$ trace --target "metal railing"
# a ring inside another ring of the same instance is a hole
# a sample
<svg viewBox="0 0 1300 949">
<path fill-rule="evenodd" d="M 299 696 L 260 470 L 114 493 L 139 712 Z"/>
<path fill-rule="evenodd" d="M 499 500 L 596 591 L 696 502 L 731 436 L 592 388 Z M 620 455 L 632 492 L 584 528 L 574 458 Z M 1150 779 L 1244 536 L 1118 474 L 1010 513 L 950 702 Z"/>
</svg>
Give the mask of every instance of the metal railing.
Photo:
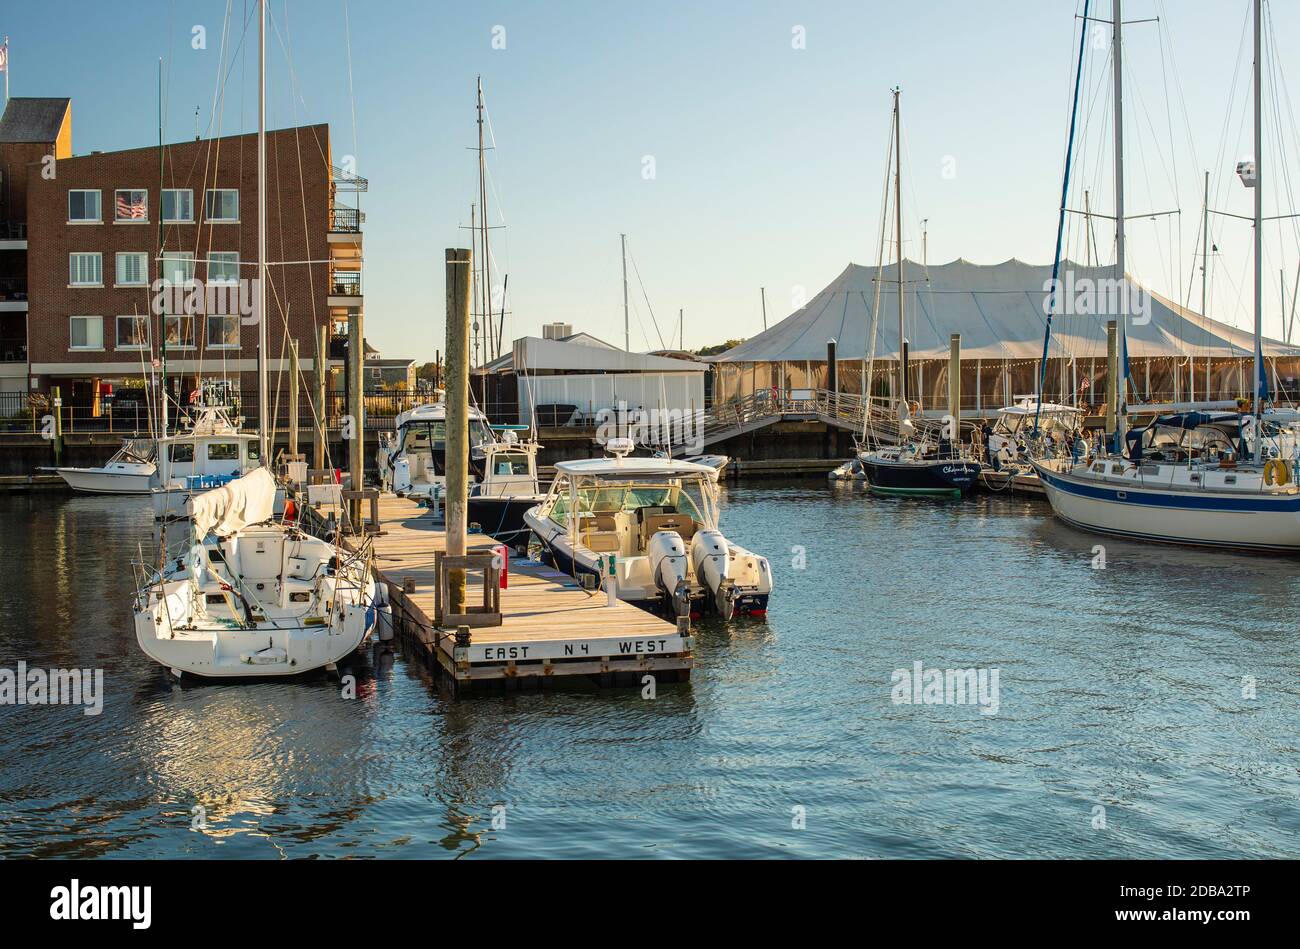
<svg viewBox="0 0 1300 949">
<path fill-rule="evenodd" d="M 26 223 L 13 222 L 7 221 L 0 221 L 0 240 L 25 240 L 27 237 L 27 227 Z"/>
<path fill-rule="evenodd" d="M 337 296 L 361 296 L 361 271 L 344 271 L 340 270 L 333 272 L 330 287 L 330 295 Z"/>
<path fill-rule="evenodd" d="M 331 209 L 330 220 L 330 230 L 337 233 L 355 233 L 360 231 L 365 219 L 365 214 L 358 209 L 340 205 L 336 205 Z"/>
<path fill-rule="evenodd" d="M 28 282 L 26 276 L 2 276 L 0 280 L 0 301 L 18 300 L 22 301 L 27 299 Z"/>
</svg>

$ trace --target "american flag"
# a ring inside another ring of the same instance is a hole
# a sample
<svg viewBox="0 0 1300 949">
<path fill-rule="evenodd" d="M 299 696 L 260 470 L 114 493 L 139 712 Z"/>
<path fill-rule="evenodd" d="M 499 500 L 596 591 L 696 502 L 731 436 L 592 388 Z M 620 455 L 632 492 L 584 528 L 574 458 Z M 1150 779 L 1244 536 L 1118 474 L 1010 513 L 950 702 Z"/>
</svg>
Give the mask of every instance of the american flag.
<svg viewBox="0 0 1300 949">
<path fill-rule="evenodd" d="M 0 46 L 0 72 L 7 72 L 8 39 Z"/>
<path fill-rule="evenodd" d="M 120 220 L 127 219 L 147 219 L 146 199 L 144 192 L 125 191 L 117 193 L 116 202 L 116 218 Z"/>
<path fill-rule="evenodd" d="M 1086 390 L 1090 387 L 1090 381 L 1086 378 L 1081 381 L 1080 389 L 1081 391 Z"/>
</svg>

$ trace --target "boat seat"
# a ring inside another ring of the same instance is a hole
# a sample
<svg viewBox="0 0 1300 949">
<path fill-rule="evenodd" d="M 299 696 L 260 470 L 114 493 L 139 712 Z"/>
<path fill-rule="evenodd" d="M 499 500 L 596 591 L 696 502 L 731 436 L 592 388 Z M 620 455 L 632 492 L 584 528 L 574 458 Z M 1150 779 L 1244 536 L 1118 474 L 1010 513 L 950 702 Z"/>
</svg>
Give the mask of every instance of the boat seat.
<svg viewBox="0 0 1300 949">
<path fill-rule="evenodd" d="M 584 518 L 582 524 L 583 530 L 590 530 L 594 532 L 612 532 L 617 530 L 617 522 L 614 513 L 593 513 Z"/>
<path fill-rule="evenodd" d="M 621 549 L 621 541 L 619 535 L 614 531 L 605 532 L 584 532 L 580 538 L 581 542 L 590 550 L 596 553 L 618 553 Z"/>
<path fill-rule="evenodd" d="M 655 514 L 644 517 L 641 526 L 644 541 L 648 541 L 657 531 L 676 531 L 681 537 L 684 542 L 689 542 L 696 531 L 696 525 L 692 518 L 685 514 Z"/>
</svg>

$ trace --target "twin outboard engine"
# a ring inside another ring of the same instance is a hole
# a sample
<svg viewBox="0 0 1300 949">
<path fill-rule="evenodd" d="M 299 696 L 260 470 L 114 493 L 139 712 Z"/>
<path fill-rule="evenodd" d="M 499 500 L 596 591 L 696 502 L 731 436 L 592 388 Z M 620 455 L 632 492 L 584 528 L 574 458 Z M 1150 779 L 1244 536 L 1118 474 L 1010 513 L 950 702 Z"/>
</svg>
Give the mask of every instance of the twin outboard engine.
<svg viewBox="0 0 1300 949">
<path fill-rule="evenodd" d="M 729 579 L 731 561 L 728 543 L 719 530 L 701 530 L 694 535 L 691 546 L 691 560 L 694 566 L 696 579 L 709 591 L 715 610 L 722 619 L 731 620 L 735 608 L 736 590 L 733 581 Z"/>
<path fill-rule="evenodd" d="M 690 612 L 689 584 L 687 580 L 688 562 L 684 542 L 676 531 L 657 531 L 647 543 L 646 552 L 656 584 L 661 593 L 670 601 L 675 617 L 687 616 Z"/>
</svg>

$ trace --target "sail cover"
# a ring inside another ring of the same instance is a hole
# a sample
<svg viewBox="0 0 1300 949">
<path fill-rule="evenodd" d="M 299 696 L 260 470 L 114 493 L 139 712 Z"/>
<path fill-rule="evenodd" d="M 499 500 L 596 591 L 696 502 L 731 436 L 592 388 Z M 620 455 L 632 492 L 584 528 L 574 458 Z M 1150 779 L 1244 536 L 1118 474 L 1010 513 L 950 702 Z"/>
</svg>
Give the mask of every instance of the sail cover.
<svg viewBox="0 0 1300 949">
<path fill-rule="evenodd" d="M 224 486 L 196 496 L 192 499 L 192 521 L 196 538 L 202 539 L 212 532 L 220 537 L 227 537 L 248 525 L 268 520 L 274 514 L 275 481 L 265 467 L 260 467 Z"/>
</svg>

